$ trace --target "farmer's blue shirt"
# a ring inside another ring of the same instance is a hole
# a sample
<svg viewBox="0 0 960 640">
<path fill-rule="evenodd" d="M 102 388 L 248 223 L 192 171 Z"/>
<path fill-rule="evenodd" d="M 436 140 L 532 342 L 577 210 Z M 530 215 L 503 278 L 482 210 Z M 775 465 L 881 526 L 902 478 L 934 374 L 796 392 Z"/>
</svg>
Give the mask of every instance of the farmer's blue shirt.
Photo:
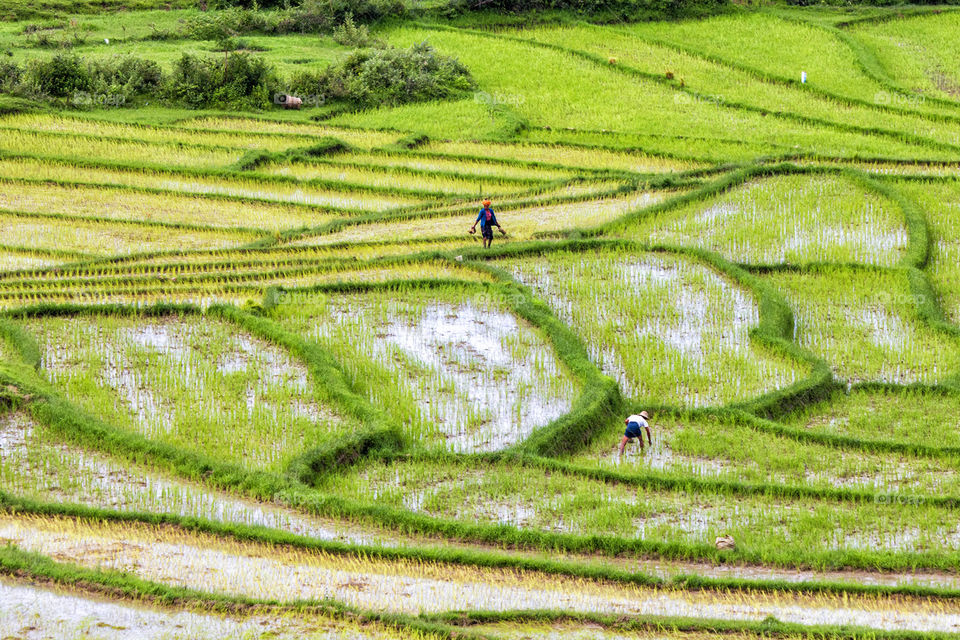
<svg viewBox="0 0 960 640">
<path fill-rule="evenodd" d="M 630 438 L 642 438 L 642 433 L 641 428 L 648 428 L 648 422 L 639 416 L 630 416 L 630 418 L 636 418 L 627 422 L 627 427 L 624 435 Z"/>
<path fill-rule="evenodd" d="M 483 207 L 480 211 L 478 217 L 475 222 L 480 222 L 481 228 L 485 227 L 488 221 L 488 212 L 489 214 L 489 223 L 494 226 L 498 226 L 498 223 L 496 219 L 495 214 L 492 208 Z"/>
</svg>

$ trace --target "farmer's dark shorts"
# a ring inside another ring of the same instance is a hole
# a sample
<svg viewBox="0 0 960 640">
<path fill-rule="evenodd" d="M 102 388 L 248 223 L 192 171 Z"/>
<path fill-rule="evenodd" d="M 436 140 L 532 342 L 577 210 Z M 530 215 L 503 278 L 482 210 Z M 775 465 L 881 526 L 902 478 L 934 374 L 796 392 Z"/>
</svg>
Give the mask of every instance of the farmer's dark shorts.
<svg viewBox="0 0 960 640">
<path fill-rule="evenodd" d="M 624 435 L 629 438 L 642 438 L 642 429 L 639 423 L 632 422 L 627 425 Z"/>
<path fill-rule="evenodd" d="M 482 237 L 486 239 L 492 239 L 493 237 L 492 225 L 486 225 L 482 227 Z"/>
</svg>

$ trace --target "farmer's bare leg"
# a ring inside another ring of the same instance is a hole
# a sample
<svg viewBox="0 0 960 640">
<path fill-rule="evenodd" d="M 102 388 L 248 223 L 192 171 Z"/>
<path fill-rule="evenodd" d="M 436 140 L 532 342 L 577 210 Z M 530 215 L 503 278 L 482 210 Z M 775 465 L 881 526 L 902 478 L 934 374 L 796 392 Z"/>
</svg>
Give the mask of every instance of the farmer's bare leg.
<svg viewBox="0 0 960 640">
<path fill-rule="evenodd" d="M 621 455 L 624 451 L 625 446 L 629 440 L 628 436 L 623 436 L 621 441 L 619 445 L 619 452 Z"/>
</svg>

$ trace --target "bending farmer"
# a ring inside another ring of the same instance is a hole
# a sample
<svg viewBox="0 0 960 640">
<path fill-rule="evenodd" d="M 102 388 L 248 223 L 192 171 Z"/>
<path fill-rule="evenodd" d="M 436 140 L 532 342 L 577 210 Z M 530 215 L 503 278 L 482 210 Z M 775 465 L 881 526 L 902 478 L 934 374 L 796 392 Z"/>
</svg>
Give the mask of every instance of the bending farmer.
<svg viewBox="0 0 960 640">
<path fill-rule="evenodd" d="M 483 206 L 476 220 L 469 230 L 471 234 L 475 233 L 477 221 L 481 226 L 481 230 L 484 248 L 491 246 L 493 238 L 493 227 L 496 226 L 500 230 L 501 234 L 505 234 L 504 230 L 498 222 L 491 206 L 491 200 L 483 200 Z"/>
<path fill-rule="evenodd" d="M 648 413 L 644 410 L 638 415 L 630 415 L 625 421 L 626 425 L 626 429 L 619 445 L 619 452 L 622 454 L 627 443 L 631 439 L 638 438 L 641 450 L 644 450 L 643 430 L 645 430 L 649 444 L 652 446 L 651 432 L 647 422 L 649 418 Z"/>
</svg>

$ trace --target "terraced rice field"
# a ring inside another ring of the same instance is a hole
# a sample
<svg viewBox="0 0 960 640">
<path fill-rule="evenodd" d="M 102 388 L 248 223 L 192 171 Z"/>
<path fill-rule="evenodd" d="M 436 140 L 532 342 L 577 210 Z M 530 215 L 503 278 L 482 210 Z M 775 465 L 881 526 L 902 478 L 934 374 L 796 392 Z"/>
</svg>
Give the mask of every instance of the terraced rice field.
<svg viewBox="0 0 960 640">
<path fill-rule="evenodd" d="M 815 262 L 854 263 L 894 266 L 901 260 L 908 245 L 908 235 L 902 213 L 893 202 L 865 189 L 850 179 L 831 175 L 796 175 L 761 179 L 741 186 L 708 203 L 699 202 L 645 218 L 623 235 L 648 242 L 698 246 L 712 250 L 735 262 L 755 264 L 799 264 Z"/>
<path fill-rule="evenodd" d="M 802 367 L 752 347 L 748 330 L 758 322 L 759 309 L 752 296 L 710 269 L 685 259 L 666 255 L 607 252 L 592 254 L 556 252 L 545 258 L 528 258 L 499 265 L 510 269 L 519 281 L 531 287 L 556 310 L 561 318 L 586 340 L 592 358 L 606 374 L 617 379 L 623 392 L 631 398 L 657 404 L 668 398 L 680 406 L 718 405 L 785 387 L 804 376 Z"/>
<path fill-rule="evenodd" d="M 0 638 L 539 638 L 933 640 L 960 634 L 960 437 L 956 426 L 960 403 L 960 101 L 956 11 L 778 6 L 747 8 L 701 19 L 601 25 L 578 21 L 491 24 L 467 14 L 439 25 L 427 2 L 417 22 L 399 19 L 372 29 L 389 46 L 426 42 L 470 69 L 478 92 L 445 100 L 363 109 L 233 112 L 140 105 L 87 109 L 4 109 L 0 129 Z M 166 11 L 76 17 L 78 27 L 124 46 L 179 47 L 186 39 L 154 40 L 145 24 L 186 20 L 198 11 L 173 7 Z M 249 41 L 270 58 L 288 46 L 348 51 L 325 36 L 256 34 Z M 483 199 L 491 198 L 502 229 L 488 249 L 470 229 Z M 620 444 L 627 415 L 648 413 L 652 441 Z M 32 35 L 25 22 L 0 27 L 0 44 Z"/>
</svg>

